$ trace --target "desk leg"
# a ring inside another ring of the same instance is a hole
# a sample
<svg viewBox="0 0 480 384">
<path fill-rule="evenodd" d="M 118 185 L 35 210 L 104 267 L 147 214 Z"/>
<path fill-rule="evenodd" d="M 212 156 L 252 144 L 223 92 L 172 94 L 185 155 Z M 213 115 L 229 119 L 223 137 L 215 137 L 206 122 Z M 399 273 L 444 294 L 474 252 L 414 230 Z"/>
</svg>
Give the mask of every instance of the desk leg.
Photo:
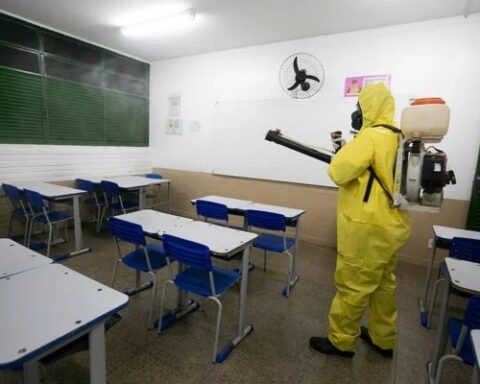
<svg viewBox="0 0 480 384">
<path fill-rule="evenodd" d="M 424 291 L 422 299 L 418 302 L 420 314 L 420 320 L 422 326 L 427 327 L 428 325 L 428 315 L 426 309 L 428 298 L 429 289 L 432 275 L 435 257 L 436 251 L 436 237 L 434 232 L 433 240 L 432 249 L 425 282 Z"/>
<path fill-rule="evenodd" d="M 105 340 L 105 333 L 104 322 L 101 323 L 91 330 L 89 334 L 89 348 L 90 370 L 90 384 L 106 384 L 106 363 Z"/>
<path fill-rule="evenodd" d="M 139 210 L 141 210 L 145 209 L 146 202 L 145 204 L 146 196 L 146 187 L 143 187 L 138 190 L 139 195 Z"/>
<path fill-rule="evenodd" d="M 57 262 L 68 258 L 74 256 L 93 251 L 91 248 L 82 248 L 83 244 L 82 235 L 82 229 L 80 213 L 80 208 L 79 197 L 78 195 L 73 197 L 73 205 L 74 223 L 75 245 L 75 251 L 56 256 L 54 259 Z"/>
<path fill-rule="evenodd" d="M 167 204 L 168 210 L 169 215 L 171 211 L 171 182 L 166 183 L 168 184 L 168 190 L 168 206 Z"/>
<path fill-rule="evenodd" d="M 23 380 L 25 384 L 39 384 L 40 382 L 39 364 L 37 360 L 32 360 L 24 364 L 23 371 Z"/>
<path fill-rule="evenodd" d="M 478 384 L 479 382 L 478 372 L 479 368 L 478 363 L 475 363 L 472 374 L 471 383 L 472 384 Z"/>
<path fill-rule="evenodd" d="M 249 257 L 250 247 L 246 247 L 243 252 L 242 259 L 242 269 L 240 291 L 239 316 L 238 329 L 238 337 L 242 335 L 245 327 L 247 299 L 249 266 Z"/>
<path fill-rule="evenodd" d="M 450 279 L 446 285 L 445 285 L 443 293 L 442 304 L 439 322 L 439 327 L 437 331 L 437 335 L 434 350 L 433 360 L 427 364 L 429 382 L 433 384 L 437 373 L 438 365 L 441 355 L 445 352 L 446 343 L 448 339 L 447 329 L 448 325 L 448 306 L 450 290 Z"/>
<path fill-rule="evenodd" d="M 82 248 L 82 233 L 81 222 L 80 211 L 79 196 L 74 196 L 73 200 L 74 220 L 75 243 L 75 251 L 80 251 Z"/>
<path fill-rule="evenodd" d="M 240 291 L 240 295 L 238 329 L 238 335 L 219 352 L 216 357 L 216 363 L 221 363 L 226 360 L 226 359 L 234 348 L 247 336 L 253 331 L 253 324 L 246 325 L 246 319 L 248 286 L 249 258 L 250 247 L 244 248 L 242 259 L 242 267 Z"/>
</svg>

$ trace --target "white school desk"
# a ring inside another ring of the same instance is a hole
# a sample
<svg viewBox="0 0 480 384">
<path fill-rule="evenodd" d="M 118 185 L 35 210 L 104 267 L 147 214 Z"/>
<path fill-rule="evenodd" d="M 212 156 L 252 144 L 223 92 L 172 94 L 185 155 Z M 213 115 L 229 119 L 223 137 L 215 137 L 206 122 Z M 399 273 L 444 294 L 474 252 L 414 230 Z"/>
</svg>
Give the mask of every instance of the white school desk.
<svg viewBox="0 0 480 384">
<path fill-rule="evenodd" d="M 478 384 L 479 380 L 478 381 L 479 373 L 480 351 L 480 330 L 476 329 L 471 331 L 471 336 L 474 352 L 475 360 L 475 364 L 472 375 L 471 383 L 474 384 Z"/>
<path fill-rule="evenodd" d="M 54 211 L 54 203 L 71 199 L 73 202 L 74 226 L 75 238 L 75 251 L 58 257 L 56 258 L 57 260 L 91 251 L 91 248 L 83 248 L 82 239 L 82 231 L 80 213 L 80 209 L 79 196 L 86 193 L 85 191 L 78 189 L 45 182 L 16 182 L 11 184 L 20 189 L 28 189 L 37 192 L 50 202 L 50 209 Z"/>
<path fill-rule="evenodd" d="M 290 282 L 290 289 L 294 286 L 299 279 L 299 277 L 296 272 L 297 259 L 298 255 L 298 245 L 300 233 L 300 218 L 305 212 L 304 210 L 273 205 L 258 203 L 218 196 L 207 196 L 192 200 L 191 201 L 192 204 L 196 204 L 196 200 L 203 200 L 220 203 L 226 205 L 229 212 L 231 214 L 244 216 L 246 210 L 256 210 L 280 214 L 285 216 L 288 227 L 289 226 L 295 227 L 295 250 L 293 256 L 293 266 L 292 279 Z M 286 296 L 287 290 L 285 285 L 282 291 L 282 295 Z M 246 221 L 244 221 L 244 227 L 246 230 Z"/>
<path fill-rule="evenodd" d="M 142 210 L 128 213 L 115 216 L 116 218 L 136 224 L 141 225 L 145 234 L 151 237 L 158 237 L 158 233 L 164 233 L 169 230 L 193 222 L 193 220 L 191 219 L 173 215 L 149 209 L 144 209 Z"/>
<path fill-rule="evenodd" d="M 426 279 L 424 287 L 423 297 L 418 302 L 420 313 L 420 320 L 422 326 L 429 328 L 431 319 L 429 319 L 426 309 L 427 305 L 429 291 L 434 263 L 437 246 L 443 248 L 449 248 L 449 244 L 454 237 L 459 237 L 480 240 L 480 232 L 443 226 L 433 225 L 433 241 L 431 254 L 427 271 Z"/>
<path fill-rule="evenodd" d="M 452 287 L 459 291 L 471 294 L 480 294 L 480 264 L 474 263 L 467 261 L 446 257 L 445 261 L 448 273 L 448 284 L 444 287 L 439 323 L 432 361 L 427 364 L 428 378 L 430 383 L 434 383 L 438 368 L 438 363 L 441 356 L 445 349 L 448 338 L 448 334 L 447 330 L 448 324 L 448 304 L 450 291 Z"/>
<path fill-rule="evenodd" d="M 204 222 L 196 221 L 167 231 L 167 234 L 175 236 L 205 245 L 210 249 L 212 256 L 225 259 L 229 259 L 240 252 L 242 252 L 241 285 L 240 288 L 240 305 L 238 323 L 238 331 L 237 335 L 228 345 L 224 350 L 224 354 L 228 355 L 232 349 L 236 347 L 253 329 L 253 325 L 246 325 L 246 313 L 247 297 L 249 262 L 249 253 L 250 247 L 254 240 L 258 235 L 254 233 L 247 232 Z M 182 310 L 176 315 L 176 321 L 199 306 L 195 303 L 188 304 L 186 295 L 179 295 L 179 305 Z"/>
<path fill-rule="evenodd" d="M 33 269 L 41 267 L 52 263 L 52 259 L 44 256 L 8 238 L 0 238 L 0 279 Z"/>
<path fill-rule="evenodd" d="M 85 179 L 99 185 L 102 180 L 113 182 L 118 184 L 119 188 L 123 189 L 127 191 L 138 191 L 139 197 L 139 208 L 140 210 L 145 208 L 145 201 L 146 189 L 148 186 L 155 185 L 167 184 L 168 190 L 168 195 L 167 204 L 168 212 L 170 212 L 170 208 L 171 190 L 170 192 L 171 180 L 169 179 L 159 179 L 149 178 L 142 176 L 119 176 L 115 177 L 89 177 L 85 178 Z"/>
<path fill-rule="evenodd" d="M 59 264 L 52 264 L 8 277 L 0 280 L 0 341 L 0 369 L 12 369 L 23 367 L 25 383 L 39 384 L 38 360 L 83 335 L 89 333 L 90 384 L 106 384 L 105 338 L 104 325 L 108 318 L 127 305 L 128 297 L 123 294 Z"/>
<path fill-rule="evenodd" d="M 205 196 L 200 198 L 191 200 L 191 203 L 194 204 L 196 203 L 196 200 L 203 200 L 216 203 L 222 204 L 226 206 L 229 211 L 236 210 L 242 210 L 243 207 L 247 205 L 251 204 L 254 202 L 247 200 L 243 200 L 213 195 L 208 195 L 210 196 Z"/>
</svg>

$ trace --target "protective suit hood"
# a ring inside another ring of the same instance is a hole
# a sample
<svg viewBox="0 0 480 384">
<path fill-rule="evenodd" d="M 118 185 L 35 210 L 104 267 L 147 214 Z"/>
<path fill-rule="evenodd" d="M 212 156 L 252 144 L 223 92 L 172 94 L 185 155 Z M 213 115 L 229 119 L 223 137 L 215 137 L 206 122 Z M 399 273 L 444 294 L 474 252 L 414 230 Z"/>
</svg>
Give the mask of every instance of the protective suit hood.
<svg viewBox="0 0 480 384">
<path fill-rule="evenodd" d="M 396 122 L 394 121 L 395 105 L 394 99 L 390 91 L 383 82 L 376 82 L 378 83 L 373 83 L 366 86 L 360 92 L 358 100 L 363 116 L 363 123 L 361 131 L 374 125 L 379 125 L 384 124 L 396 126 Z"/>
</svg>

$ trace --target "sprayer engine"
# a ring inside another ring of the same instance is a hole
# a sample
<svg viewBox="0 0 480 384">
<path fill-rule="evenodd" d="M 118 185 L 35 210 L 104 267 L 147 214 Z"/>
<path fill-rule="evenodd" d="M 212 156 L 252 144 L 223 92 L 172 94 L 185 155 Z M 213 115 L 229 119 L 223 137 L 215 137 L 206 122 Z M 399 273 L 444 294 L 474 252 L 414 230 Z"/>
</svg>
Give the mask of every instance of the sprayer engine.
<svg viewBox="0 0 480 384">
<path fill-rule="evenodd" d="M 427 207 L 440 208 L 443 198 L 443 188 L 448 184 L 456 182 L 453 171 L 447 171 L 447 156 L 443 151 L 433 146 L 426 147 L 425 143 L 439 143 L 448 131 L 450 111 L 448 107 L 442 99 L 435 98 L 433 99 L 419 99 L 412 102 L 410 106 L 402 110 L 401 123 L 402 135 L 399 135 L 399 146 L 395 174 L 394 197 L 394 205 L 407 209 L 415 210 L 419 207 Z"/>
</svg>

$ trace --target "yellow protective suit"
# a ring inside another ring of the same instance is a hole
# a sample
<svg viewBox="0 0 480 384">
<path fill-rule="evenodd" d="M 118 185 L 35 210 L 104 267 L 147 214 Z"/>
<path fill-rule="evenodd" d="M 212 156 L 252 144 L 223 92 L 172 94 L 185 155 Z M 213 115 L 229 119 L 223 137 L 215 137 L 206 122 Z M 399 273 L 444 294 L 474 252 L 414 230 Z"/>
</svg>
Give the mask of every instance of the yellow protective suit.
<svg viewBox="0 0 480 384">
<path fill-rule="evenodd" d="M 369 176 L 368 167 L 372 166 L 382 183 L 392 194 L 393 190 L 393 171 L 398 143 L 397 134 L 383 127 L 371 127 L 380 124 L 394 125 L 394 100 L 388 88 L 382 83 L 374 83 L 365 87 L 361 92 L 358 99 L 363 115 L 363 125 L 356 138 L 343 147 L 334 158 L 328 169 L 329 176 L 340 187 L 337 214 L 337 262 L 335 276 L 336 294 L 330 307 L 328 338 L 338 349 L 346 351 L 355 351 L 356 340 L 360 333 L 360 321 L 367 305 L 370 309 L 369 322 L 369 334 L 374 344 L 384 349 L 391 349 L 395 346 L 397 333 L 396 329 L 395 284 L 394 270 L 396 265 L 396 252 L 406 241 L 410 233 L 410 225 L 409 218 L 405 211 L 391 208 L 388 196 L 377 181 L 374 180 L 368 202 L 363 202 Z"/>
</svg>

